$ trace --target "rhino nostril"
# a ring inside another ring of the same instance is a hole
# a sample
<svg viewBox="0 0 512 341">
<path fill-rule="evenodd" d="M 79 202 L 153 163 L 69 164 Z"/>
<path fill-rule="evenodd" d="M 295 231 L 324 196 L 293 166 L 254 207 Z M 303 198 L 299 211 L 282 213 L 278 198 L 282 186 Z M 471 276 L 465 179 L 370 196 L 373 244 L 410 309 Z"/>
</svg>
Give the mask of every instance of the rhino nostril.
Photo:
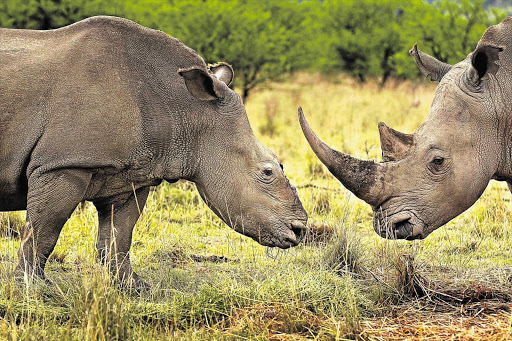
<svg viewBox="0 0 512 341">
<path fill-rule="evenodd" d="M 410 221 L 410 217 L 406 219 L 393 223 L 393 231 L 396 236 L 396 238 L 402 239 L 411 237 L 413 230 L 413 226 Z"/>
<path fill-rule="evenodd" d="M 406 219 L 396 222 L 393 224 L 395 229 L 397 229 L 409 223 L 410 219 L 411 218 L 406 218 Z"/>
<path fill-rule="evenodd" d="M 286 244 L 285 245 L 285 246 L 281 248 L 287 248 L 297 246 L 299 242 L 299 240 L 290 238 L 285 238 L 284 240 Z"/>
<path fill-rule="evenodd" d="M 299 243 L 305 235 L 306 231 L 306 225 L 303 223 L 297 220 L 291 222 L 289 227 L 295 235 L 297 239 L 297 241 L 295 242 Z"/>
</svg>

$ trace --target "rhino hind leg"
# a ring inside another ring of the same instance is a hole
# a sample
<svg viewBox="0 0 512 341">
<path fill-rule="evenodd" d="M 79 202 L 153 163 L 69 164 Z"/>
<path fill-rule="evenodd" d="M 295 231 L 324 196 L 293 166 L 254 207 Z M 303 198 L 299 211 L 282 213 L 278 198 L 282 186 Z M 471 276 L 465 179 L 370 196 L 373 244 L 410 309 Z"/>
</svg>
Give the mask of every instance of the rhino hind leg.
<svg viewBox="0 0 512 341">
<path fill-rule="evenodd" d="M 91 179 L 91 174 L 83 171 L 62 169 L 57 171 L 52 171 L 41 174 L 30 175 L 28 182 L 27 213 L 26 223 L 18 255 L 18 265 L 15 271 L 17 277 L 28 276 L 29 279 L 36 278 L 45 279 L 44 272 L 45 265 L 56 244 L 62 228 L 78 204 L 82 200 Z"/>
<path fill-rule="evenodd" d="M 135 225 L 146 202 L 150 189 L 149 187 L 144 187 L 133 192 L 100 201 L 94 201 L 98 214 L 99 225 L 96 246 L 100 260 L 104 265 L 109 266 L 113 278 L 123 287 L 127 289 L 133 289 L 137 291 L 148 289 L 149 285 L 141 279 L 133 270 L 131 266 L 130 255 L 130 250 L 132 239 L 132 233 Z"/>
</svg>

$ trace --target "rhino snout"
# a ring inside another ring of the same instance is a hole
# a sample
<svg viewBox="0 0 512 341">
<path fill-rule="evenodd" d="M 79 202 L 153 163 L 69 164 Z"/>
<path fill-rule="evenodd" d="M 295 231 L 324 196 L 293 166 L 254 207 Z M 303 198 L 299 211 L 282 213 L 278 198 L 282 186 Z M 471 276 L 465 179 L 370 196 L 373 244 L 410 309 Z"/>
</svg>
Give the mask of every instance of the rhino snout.
<svg viewBox="0 0 512 341">
<path fill-rule="evenodd" d="M 405 212 L 386 217 L 385 215 L 381 213 L 375 215 L 374 220 L 374 230 L 382 237 L 388 239 L 403 239 L 407 240 L 424 239 L 423 232 L 424 227 L 420 220 L 413 214 L 409 212 Z"/>
<path fill-rule="evenodd" d="M 284 232 L 281 238 L 277 238 L 275 243 L 269 244 L 266 246 L 276 246 L 280 248 L 285 249 L 296 246 L 299 244 L 305 235 L 306 231 L 306 224 L 298 220 L 294 220 L 287 224 L 287 228 Z"/>
</svg>

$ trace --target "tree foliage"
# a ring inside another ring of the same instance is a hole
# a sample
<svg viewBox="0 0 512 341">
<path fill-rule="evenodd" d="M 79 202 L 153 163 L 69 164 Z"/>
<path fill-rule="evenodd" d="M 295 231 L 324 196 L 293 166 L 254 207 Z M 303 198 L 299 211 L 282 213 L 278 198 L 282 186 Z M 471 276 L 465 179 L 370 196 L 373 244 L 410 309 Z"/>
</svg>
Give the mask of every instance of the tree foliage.
<svg viewBox="0 0 512 341">
<path fill-rule="evenodd" d="M 188 2 L 179 8 L 179 20 L 167 30 L 195 49 L 209 62 L 226 61 L 232 64 L 236 74 L 235 82 L 242 90 L 242 96 L 244 100 L 252 89 L 259 84 L 268 80 L 274 79 L 286 72 L 292 71 L 300 65 L 302 52 L 305 48 L 300 32 L 300 24 L 296 26 L 288 24 L 291 18 L 300 18 L 301 14 L 297 5 L 290 3 L 283 4 L 269 0 L 256 2 L 252 1 Z"/>
<path fill-rule="evenodd" d="M 446 0 L 438 0 L 431 5 L 421 0 L 414 0 L 403 2 L 368 0 L 356 0 L 346 1 L 326 0 L 323 6 L 318 6 L 316 17 L 326 19 L 320 27 L 325 42 L 329 48 L 325 50 L 331 58 L 324 58 L 323 68 L 329 70 L 336 69 L 344 71 L 364 81 L 366 77 L 379 77 L 383 84 L 390 76 L 410 78 L 418 76 L 417 70 L 407 52 L 416 41 L 421 49 L 444 62 L 455 63 L 465 58 L 467 54 L 473 50 L 482 34 L 488 26 L 498 23 L 506 16 L 506 12 L 495 9 L 486 12 L 483 6 L 484 0 L 462 0 L 458 1 Z"/>
<path fill-rule="evenodd" d="M 394 2 L 384 2 L 376 0 L 357 0 L 343 1 L 327 0 L 324 5 L 318 7 L 316 15 L 318 19 L 326 18 L 320 28 L 321 33 L 324 37 L 323 42 L 328 47 L 325 51 L 328 55 L 327 62 L 323 67 L 328 70 L 335 69 L 343 70 L 363 81 L 369 76 L 381 76 L 387 79 L 392 71 L 392 57 L 404 48 L 398 20 L 401 15 Z"/>
<path fill-rule="evenodd" d="M 1 27 L 9 27 L 33 29 L 42 29 L 44 30 L 59 27 L 85 18 L 84 9 L 84 2 L 69 0 L 61 0 L 57 1 L 47 0 L 29 0 L 25 1 L 9 0 L 4 0 L 0 5 L 0 23 Z"/>
<path fill-rule="evenodd" d="M 22 2 L 15 0 L 4 0 L 0 5 L 0 26 L 35 29 L 49 29 L 63 26 L 92 15 L 102 14 L 123 16 L 176 37 L 195 50 L 209 63 L 224 61 L 232 64 L 235 70 L 235 86 L 240 88 L 244 99 L 260 84 L 296 70 L 304 69 L 312 71 L 335 72 L 341 71 L 353 76 L 363 82 L 369 78 L 378 78 L 383 85 L 390 77 L 413 78 L 418 76 L 418 72 L 408 51 L 416 41 L 422 50 L 444 62 L 455 63 L 463 59 L 476 45 L 487 26 L 500 22 L 506 15 L 505 11 L 492 8 L 484 9 L 484 0 L 436 0 L 432 5 L 422 0 L 398 1 L 361 0 L 294 0 L 283 1 L 263 0 L 135 0 L 128 2 L 117 0 L 29 0 Z"/>
</svg>

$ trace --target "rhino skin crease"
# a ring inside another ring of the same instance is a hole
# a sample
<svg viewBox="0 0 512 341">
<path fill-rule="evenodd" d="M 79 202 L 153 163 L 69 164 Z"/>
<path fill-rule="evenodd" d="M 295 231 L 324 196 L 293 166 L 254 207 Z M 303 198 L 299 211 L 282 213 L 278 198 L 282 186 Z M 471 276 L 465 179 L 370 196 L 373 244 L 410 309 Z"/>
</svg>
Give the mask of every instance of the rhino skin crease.
<svg viewBox="0 0 512 341">
<path fill-rule="evenodd" d="M 379 127 L 383 161 L 361 160 L 330 148 L 315 135 L 299 107 L 299 119 L 304 133 L 313 151 L 337 179 L 349 190 L 372 206 L 374 230 L 382 237 L 392 239 L 421 239 L 466 210 L 480 197 L 491 179 L 507 182 L 512 190 L 512 16 L 487 29 L 474 51 L 463 60 L 453 66 L 439 61 L 420 51 L 415 44 L 410 52 L 423 75 L 439 82 L 428 117 L 424 123 L 412 134 L 401 133 L 380 122 Z"/>
<path fill-rule="evenodd" d="M 20 248 L 17 275 L 31 274 L 44 278 L 45 263 L 53 250 L 63 226 L 77 205 L 84 200 L 92 201 L 98 211 L 99 225 L 96 247 L 103 262 L 109 263 L 116 278 L 127 280 L 136 287 L 144 287 L 144 283 L 131 268 L 129 254 L 133 228 L 145 204 L 151 186 L 184 179 L 194 182 L 201 196 L 211 209 L 229 226 L 264 245 L 285 248 L 297 245 L 304 233 L 307 216 L 294 187 L 290 185 L 276 156 L 254 136 L 240 97 L 228 87 L 233 77 L 233 70 L 228 64 L 220 63 L 208 68 L 200 56 L 177 39 L 122 18 L 101 16 L 86 19 L 66 27 L 48 31 L 0 29 L 0 211 L 27 210 L 27 221 Z"/>
</svg>

